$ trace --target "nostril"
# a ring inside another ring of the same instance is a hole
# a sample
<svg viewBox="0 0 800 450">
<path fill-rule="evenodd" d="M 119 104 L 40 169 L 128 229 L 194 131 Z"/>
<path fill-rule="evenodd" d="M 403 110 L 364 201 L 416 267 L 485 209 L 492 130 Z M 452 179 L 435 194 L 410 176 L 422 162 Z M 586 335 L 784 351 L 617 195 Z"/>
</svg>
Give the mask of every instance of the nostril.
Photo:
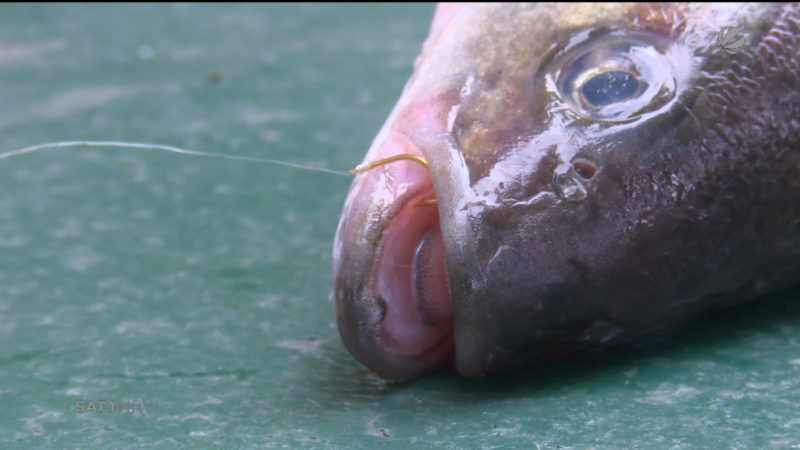
<svg viewBox="0 0 800 450">
<path fill-rule="evenodd" d="M 574 171 L 582 178 L 588 180 L 593 178 L 597 171 L 597 167 L 592 163 L 586 160 L 580 159 L 575 161 L 574 161 L 572 166 Z"/>
</svg>

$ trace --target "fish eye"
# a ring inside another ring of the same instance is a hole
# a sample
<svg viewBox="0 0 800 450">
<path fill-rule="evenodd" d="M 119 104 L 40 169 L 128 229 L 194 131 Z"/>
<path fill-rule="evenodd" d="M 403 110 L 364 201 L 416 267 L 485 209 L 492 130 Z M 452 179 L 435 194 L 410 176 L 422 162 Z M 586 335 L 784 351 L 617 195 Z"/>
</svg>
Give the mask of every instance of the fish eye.
<svg viewBox="0 0 800 450">
<path fill-rule="evenodd" d="M 588 104 L 590 107 L 599 108 L 631 98 L 639 91 L 640 84 L 635 75 L 629 73 L 624 71 L 607 71 L 593 75 L 579 86 L 580 94 L 584 103 Z"/>
<path fill-rule="evenodd" d="M 660 109 L 669 104 L 676 96 L 681 78 L 685 70 L 675 67 L 686 60 L 680 56 L 673 62 L 675 49 L 669 47 L 663 37 L 636 32 L 614 32 L 597 37 L 587 33 L 587 38 L 569 47 L 556 57 L 553 75 L 559 96 L 567 102 L 578 115 L 591 119 L 605 121 L 626 121 Z"/>
</svg>

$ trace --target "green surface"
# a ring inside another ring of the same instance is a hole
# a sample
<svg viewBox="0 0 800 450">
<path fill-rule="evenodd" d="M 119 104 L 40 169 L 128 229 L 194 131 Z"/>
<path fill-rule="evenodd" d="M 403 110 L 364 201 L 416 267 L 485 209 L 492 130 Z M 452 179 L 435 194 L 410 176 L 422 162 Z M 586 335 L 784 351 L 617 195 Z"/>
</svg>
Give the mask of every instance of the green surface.
<svg viewBox="0 0 800 450">
<path fill-rule="evenodd" d="M 156 152 L 90 148 L 49 151 L 0 162 L 0 448 L 342 447 L 346 446 L 406 448 L 408 444 L 456 447 L 562 446 L 567 447 L 751 447 L 800 445 L 800 304 L 797 292 L 772 297 L 695 324 L 674 339 L 637 350 L 614 350 L 568 359 L 531 370 L 475 381 L 443 373 L 400 386 L 383 382 L 356 363 L 340 344 L 329 299 L 332 238 L 350 179 L 254 164 L 187 157 Z M 4 150 L 55 140 L 108 139 L 154 142 L 222 153 L 276 158 L 344 170 L 357 164 L 401 91 L 427 30 L 433 5 L 120 5 L 1 5 L 0 18 L 0 146 Z M 78 413 L 75 402 L 116 401 L 115 411 Z M 119 411 L 133 401 L 146 402 L 150 411 Z"/>
</svg>

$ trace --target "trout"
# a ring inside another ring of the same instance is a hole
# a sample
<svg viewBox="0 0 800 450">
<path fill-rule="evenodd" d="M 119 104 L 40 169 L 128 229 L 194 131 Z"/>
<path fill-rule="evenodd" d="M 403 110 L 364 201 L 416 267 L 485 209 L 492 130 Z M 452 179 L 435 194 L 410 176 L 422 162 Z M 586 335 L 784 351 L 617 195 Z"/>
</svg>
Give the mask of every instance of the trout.
<svg viewBox="0 0 800 450">
<path fill-rule="evenodd" d="M 564 4 L 441 4 L 436 8 L 429 35 L 399 100 L 365 156 L 364 163 L 377 162 L 354 179 L 344 205 L 333 247 L 333 291 L 338 329 L 345 346 L 357 360 L 382 377 L 403 381 L 431 371 L 451 368 L 468 377 L 534 364 L 555 356 L 594 348 L 627 344 L 671 331 L 705 312 L 757 298 L 800 283 L 800 7 L 796 4 Z"/>
</svg>

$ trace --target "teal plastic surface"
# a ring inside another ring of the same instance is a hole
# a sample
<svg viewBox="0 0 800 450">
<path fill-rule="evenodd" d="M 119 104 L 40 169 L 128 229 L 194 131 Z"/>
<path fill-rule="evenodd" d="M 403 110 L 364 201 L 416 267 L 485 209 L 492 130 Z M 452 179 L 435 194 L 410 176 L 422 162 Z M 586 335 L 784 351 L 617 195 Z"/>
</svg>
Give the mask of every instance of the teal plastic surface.
<svg viewBox="0 0 800 450">
<path fill-rule="evenodd" d="M 381 381 L 352 359 L 339 340 L 329 296 L 332 239 L 350 178 L 255 164 L 122 149 L 80 148 L 48 151 L 0 161 L 0 448 L 276 448 L 541 447 L 750 448 L 800 446 L 800 304 L 797 292 L 781 294 L 701 320 L 668 341 L 641 348 L 591 353 L 500 376 L 468 381 L 446 372 L 401 385 Z M 7 150 L 50 141 L 82 139 L 152 142 L 211 152 L 273 158 L 345 171 L 358 163 L 402 90 L 429 26 L 433 5 L 4 5 L 0 6 L 0 149 Z"/>
</svg>

